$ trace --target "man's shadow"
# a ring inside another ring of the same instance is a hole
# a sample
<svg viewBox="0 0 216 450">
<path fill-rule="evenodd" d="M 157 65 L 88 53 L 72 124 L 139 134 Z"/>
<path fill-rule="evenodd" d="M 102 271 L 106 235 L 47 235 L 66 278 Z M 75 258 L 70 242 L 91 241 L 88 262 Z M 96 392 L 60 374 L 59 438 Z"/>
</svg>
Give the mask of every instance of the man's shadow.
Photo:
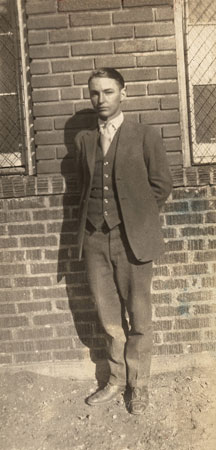
<svg viewBox="0 0 216 450">
<path fill-rule="evenodd" d="M 65 280 L 69 304 L 72 314 L 77 334 L 81 344 L 89 348 L 90 358 L 95 364 L 95 375 L 98 382 L 99 386 L 103 386 L 109 380 L 109 370 L 106 362 L 105 343 L 105 335 L 98 318 L 94 303 L 92 302 L 85 271 L 85 267 L 84 260 L 78 261 L 78 248 L 76 239 L 78 227 L 78 209 L 80 193 L 78 187 L 78 179 L 76 169 L 74 139 L 77 133 L 82 130 L 95 128 L 97 125 L 97 117 L 93 110 L 89 109 L 85 109 L 77 113 L 66 121 L 64 133 L 64 141 L 67 149 L 67 153 L 62 161 L 61 170 L 62 174 L 65 178 L 66 188 L 63 198 L 63 220 L 61 229 L 59 250 L 58 255 L 58 268 L 57 281 Z M 77 347 L 79 350 L 79 343 Z"/>
</svg>

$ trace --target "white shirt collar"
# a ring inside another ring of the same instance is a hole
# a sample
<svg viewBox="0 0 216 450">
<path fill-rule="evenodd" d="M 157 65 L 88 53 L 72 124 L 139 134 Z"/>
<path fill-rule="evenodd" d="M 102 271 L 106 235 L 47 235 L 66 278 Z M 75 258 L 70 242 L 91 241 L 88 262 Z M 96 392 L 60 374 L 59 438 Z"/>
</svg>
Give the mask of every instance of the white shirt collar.
<svg viewBox="0 0 216 450">
<path fill-rule="evenodd" d="M 99 118 L 98 121 L 99 128 L 106 126 L 106 125 L 109 121 L 109 125 L 113 125 L 112 126 L 115 130 L 116 132 L 119 127 L 120 127 L 124 120 L 124 116 L 122 110 L 116 117 L 112 119 L 105 122 L 103 121 Z"/>
</svg>

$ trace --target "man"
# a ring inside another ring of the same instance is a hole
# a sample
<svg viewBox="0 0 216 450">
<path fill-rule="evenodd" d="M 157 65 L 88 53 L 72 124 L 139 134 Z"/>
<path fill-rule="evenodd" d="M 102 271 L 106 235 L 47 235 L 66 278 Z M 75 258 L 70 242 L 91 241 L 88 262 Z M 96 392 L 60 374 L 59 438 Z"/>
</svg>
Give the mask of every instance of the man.
<svg viewBox="0 0 216 450">
<path fill-rule="evenodd" d="M 107 335 L 107 346 L 110 375 L 108 384 L 87 399 L 89 405 L 99 405 L 113 399 L 129 385 L 130 391 L 130 400 L 129 409 L 132 414 L 142 414 L 148 403 L 148 386 L 152 348 L 152 334 L 150 290 L 152 275 L 152 261 L 163 252 L 163 241 L 159 218 L 159 210 L 163 205 L 171 190 L 172 184 L 165 153 L 161 138 L 153 127 L 127 121 L 121 110 L 121 103 L 127 97 L 123 78 L 119 72 L 112 68 L 103 68 L 92 73 L 89 79 L 89 89 L 91 102 L 98 116 L 98 126 L 91 130 L 82 130 L 76 137 L 77 162 L 81 189 L 79 238 L 80 259 L 83 248 L 89 284 L 101 323 Z"/>
</svg>

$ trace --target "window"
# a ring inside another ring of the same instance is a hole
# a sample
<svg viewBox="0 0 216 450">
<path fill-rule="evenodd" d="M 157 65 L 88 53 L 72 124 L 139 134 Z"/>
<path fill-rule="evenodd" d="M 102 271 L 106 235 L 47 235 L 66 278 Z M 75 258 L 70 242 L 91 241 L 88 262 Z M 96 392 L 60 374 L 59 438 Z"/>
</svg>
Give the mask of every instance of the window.
<svg viewBox="0 0 216 450">
<path fill-rule="evenodd" d="M 216 57 L 216 0 L 175 0 L 175 12 L 176 34 L 180 94 L 181 112 L 182 132 L 184 144 L 185 165 L 196 164 L 211 164 L 216 163 Z M 183 128 L 188 127 L 188 132 Z"/>
<path fill-rule="evenodd" d="M 34 150 L 33 127 L 31 115 L 31 96 L 29 79 L 28 60 L 28 53 L 26 47 L 24 14 L 22 0 L 0 0 L 0 174 L 11 173 L 34 173 Z"/>
</svg>

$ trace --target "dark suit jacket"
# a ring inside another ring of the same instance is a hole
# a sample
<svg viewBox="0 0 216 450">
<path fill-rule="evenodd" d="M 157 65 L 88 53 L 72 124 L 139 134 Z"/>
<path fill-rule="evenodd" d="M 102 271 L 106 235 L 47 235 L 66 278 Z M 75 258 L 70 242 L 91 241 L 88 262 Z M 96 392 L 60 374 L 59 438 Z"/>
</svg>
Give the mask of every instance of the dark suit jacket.
<svg viewBox="0 0 216 450">
<path fill-rule="evenodd" d="M 129 122 L 125 119 L 120 129 L 115 161 L 114 168 L 116 187 L 124 225 L 129 244 L 135 256 L 138 260 L 143 262 L 153 260 L 159 256 L 164 250 L 162 234 L 159 217 L 159 211 L 170 193 L 172 188 L 172 182 L 164 148 L 161 137 L 155 129 L 147 125 Z M 79 244 L 79 256 L 81 259 L 88 205 L 94 168 L 98 133 L 96 128 L 88 130 L 83 130 L 76 135 L 75 142 L 77 157 L 77 167 L 81 191 L 78 240 Z"/>
</svg>

